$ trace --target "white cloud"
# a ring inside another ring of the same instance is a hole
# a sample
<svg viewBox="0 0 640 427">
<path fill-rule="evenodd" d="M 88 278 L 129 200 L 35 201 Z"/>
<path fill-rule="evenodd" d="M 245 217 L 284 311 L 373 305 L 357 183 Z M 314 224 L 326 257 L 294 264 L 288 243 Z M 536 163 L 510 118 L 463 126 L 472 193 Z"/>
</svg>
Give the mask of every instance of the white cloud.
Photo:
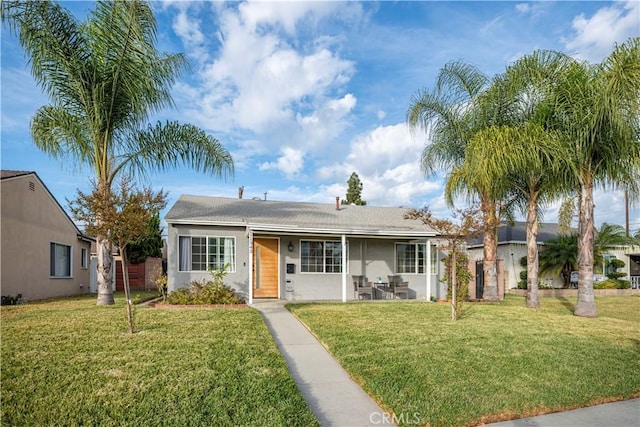
<svg viewBox="0 0 640 427">
<path fill-rule="evenodd" d="M 386 112 L 382 110 L 378 110 L 376 114 L 377 119 L 379 120 L 383 120 L 386 116 Z"/>
<path fill-rule="evenodd" d="M 202 71 L 197 77 L 198 95 L 194 98 L 186 112 L 190 119 L 209 129 L 217 129 L 227 132 L 237 129 L 244 129 L 261 135 L 282 132 L 284 128 L 289 136 L 297 132 L 299 137 L 304 133 L 304 122 L 299 120 L 298 111 L 303 111 L 305 117 L 313 118 L 334 101 L 350 101 L 348 98 L 334 96 L 351 78 L 355 71 L 353 62 L 341 58 L 334 45 L 336 39 L 321 34 L 310 38 L 291 38 L 299 31 L 308 30 L 302 23 L 314 22 L 332 14 L 339 13 L 342 7 L 351 7 L 332 2 L 311 3 L 303 2 L 259 3 L 244 3 L 234 6 L 217 7 L 214 25 L 219 31 L 220 48 L 214 59 L 201 65 Z M 188 48 L 190 37 L 197 40 L 197 34 L 188 33 L 183 39 Z M 185 17 L 184 22 L 194 22 Z M 268 141 L 278 138 L 263 138 Z"/>
<path fill-rule="evenodd" d="M 515 5 L 515 8 L 518 13 L 522 15 L 529 15 L 535 18 L 543 14 L 545 10 L 549 7 L 549 2 L 541 2 L 539 1 L 534 3 L 520 3 Z"/>
<path fill-rule="evenodd" d="M 503 16 L 498 16 L 480 28 L 480 33 L 485 36 L 490 35 L 499 30 L 502 29 L 503 24 L 502 19 L 503 21 Z"/>
<path fill-rule="evenodd" d="M 422 143 L 412 138 L 405 124 L 378 127 L 353 139 L 350 144 L 349 153 L 343 163 L 327 165 L 318 169 L 317 176 L 321 181 L 334 180 L 338 181 L 320 188 L 324 199 L 337 195 L 343 197 L 346 193 L 347 181 L 350 174 L 355 171 L 363 183 L 362 196 L 370 205 L 420 207 L 425 203 L 420 201 L 433 197 L 433 192 L 441 191 L 441 183 L 427 180 L 421 170 L 419 154 L 422 150 Z"/>
<path fill-rule="evenodd" d="M 339 136 L 348 125 L 347 119 L 358 100 L 350 93 L 339 99 L 331 99 L 327 100 L 315 110 L 312 114 L 305 116 L 298 113 L 296 117 L 296 121 L 299 126 L 298 132 L 299 136 L 289 135 L 289 138 L 295 138 L 311 150 L 326 150 L 327 144 Z"/>
<path fill-rule="evenodd" d="M 1 91 L 2 97 L 1 120 L 3 132 L 12 132 L 17 130 L 28 129 L 28 123 L 38 108 L 49 103 L 48 99 L 37 86 L 28 69 L 11 68 L 7 67 L 2 69 L 1 76 Z M 1 143 L 5 144 L 8 142 L 5 138 Z"/>
<path fill-rule="evenodd" d="M 640 2 L 633 0 L 618 2 L 600 9 L 589 19 L 583 13 L 573 19 L 572 27 L 575 33 L 574 37 L 564 42 L 566 48 L 576 57 L 594 62 L 600 62 L 612 51 L 614 43 L 622 43 L 630 37 L 638 36 L 640 25 Z"/>
<path fill-rule="evenodd" d="M 282 156 L 278 158 L 276 162 L 266 162 L 259 166 L 259 170 L 263 171 L 276 169 L 284 173 L 288 178 L 292 178 L 302 170 L 304 165 L 304 152 L 295 148 L 287 147 L 283 147 L 281 150 Z"/>
<path fill-rule="evenodd" d="M 182 42 L 189 52 L 190 56 L 196 58 L 198 62 L 205 62 L 208 58 L 208 52 L 205 41 L 204 35 L 200 29 L 200 21 L 193 19 L 188 15 L 186 7 L 182 6 L 174 19 L 172 27 L 174 31 L 180 38 Z"/>
</svg>

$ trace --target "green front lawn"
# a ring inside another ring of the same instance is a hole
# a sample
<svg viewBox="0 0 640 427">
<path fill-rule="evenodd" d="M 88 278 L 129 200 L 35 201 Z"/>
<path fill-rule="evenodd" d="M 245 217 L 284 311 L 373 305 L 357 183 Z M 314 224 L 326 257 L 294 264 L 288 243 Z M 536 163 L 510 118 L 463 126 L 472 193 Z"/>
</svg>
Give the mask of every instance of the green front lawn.
<svg viewBox="0 0 640 427">
<path fill-rule="evenodd" d="M 137 334 L 127 333 L 126 315 L 123 295 L 116 295 L 116 306 L 95 306 L 95 296 L 62 299 L 1 308 L 1 338 L 2 370 L 1 375 L 2 425 L 179 425 L 183 426 L 242 425 L 318 425 L 299 392 L 259 313 L 252 309 L 160 309 L 136 307 Z"/>
<path fill-rule="evenodd" d="M 539 310 L 526 309 L 522 297 L 507 296 L 506 301 L 500 304 L 468 303 L 461 319 L 456 322 L 450 321 L 450 305 L 414 302 L 333 304 L 294 304 L 288 306 L 319 338 L 357 382 L 387 410 L 394 413 L 401 424 L 456 425 L 466 425 L 526 416 L 640 395 L 640 297 L 602 297 L 597 299 L 599 317 L 595 319 L 578 318 L 571 313 L 576 299 L 543 298 Z"/>
</svg>

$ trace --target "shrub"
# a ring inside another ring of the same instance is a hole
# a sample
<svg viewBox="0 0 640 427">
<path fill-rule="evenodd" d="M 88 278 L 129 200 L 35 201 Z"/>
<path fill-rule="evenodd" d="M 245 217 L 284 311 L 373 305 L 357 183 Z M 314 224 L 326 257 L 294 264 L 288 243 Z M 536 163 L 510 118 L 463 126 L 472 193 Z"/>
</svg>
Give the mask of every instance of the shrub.
<svg viewBox="0 0 640 427">
<path fill-rule="evenodd" d="M 612 279 L 608 279 L 601 282 L 596 282 L 593 286 L 594 289 L 629 289 L 631 286 L 630 281 L 626 280 Z"/>
<path fill-rule="evenodd" d="M 25 301 L 22 296 L 22 294 L 18 294 L 15 296 L 10 295 L 2 296 L 1 297 L 1 305 L 15 305 L 24 303 Z"/>
<path fill-rule="evenodd" d="M 246 301 L 241 297 L 237 296 L 234 289 L 227 286 L 223 283 L 223 279 L 226 274 L 225 270 L 219 271 L 210 271 L 212 278 L 210 279 L 195 280 L 190 283 L 188 287 L 181 288 L 168 294 L 166 298 L 166 303 L 178 305 L 198 305 L 221 304 L 242 304 Z"/>
<path fill-rule="evenodd" d="M 619 279 L 617 281 L 619 285 L 618 289 L 630 289 L 631 287 L 631 283 L 629 280 Z"/>
<path fill-rule="evenodd" d="M 518 283 L 517 288 L 520 289 L 527 289 L 527 284 L 528 272 L 525 268 L 525 270 L 521 270 L 519 273 L 520 280 Z M 525 260 L 526 262 L 526 257 L 523 257 Z M 526 268 L 526 263 L 525 266 Z"/>
<path fill-rule="evenodd" d="M 607 278 L 619 281 L 619 279 L 626 276 L 628 274 L 625 272 L 618 272 L 617 270 L 621 268 L 625 267 L 626 264 L 622 260 L 616 259 L 614 258 L 609 261 L 609 266 L 613 269 L 607 274 Z"/>
</svg>

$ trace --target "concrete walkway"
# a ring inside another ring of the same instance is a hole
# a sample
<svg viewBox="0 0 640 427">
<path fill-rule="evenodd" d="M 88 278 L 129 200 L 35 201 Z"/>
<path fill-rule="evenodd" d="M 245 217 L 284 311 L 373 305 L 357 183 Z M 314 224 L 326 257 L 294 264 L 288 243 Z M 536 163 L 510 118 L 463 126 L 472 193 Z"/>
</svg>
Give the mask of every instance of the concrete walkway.
<svg viewBox="0 0 640 427">
<path fill-rule="evenodd" d="M 636 427 L 640 426 L 640 399 L 629 400 L 609 403 L 567 411 L 508 421 L 490 424 L 486 425 L 493 427 L 559 427 L 564 426 L 587 427 Z"/>
<path fill-rule="evenodd" d="M 313 335 L 284 307 L 285 301 L 260 301 L 253 304 L 262 314 L 281 352 L 285 358 L 292 376 L 310 408 L 323 426 L 351 427 L 377 425 L 389 426 L 393 424 L 381 408 L 349 376 Z"/>
</svg>

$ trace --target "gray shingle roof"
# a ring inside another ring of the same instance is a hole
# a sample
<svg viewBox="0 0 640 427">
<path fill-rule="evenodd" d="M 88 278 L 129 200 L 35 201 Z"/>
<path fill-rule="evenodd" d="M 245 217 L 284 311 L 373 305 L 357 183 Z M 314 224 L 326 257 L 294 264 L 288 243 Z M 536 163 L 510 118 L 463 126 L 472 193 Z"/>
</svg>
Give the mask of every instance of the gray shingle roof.
<svg viewBox="0 0 640 427">
<path fill-rule="evenodd" d="M 36 173 L 32 171 L 26 171 L 6 170 L 0 170 L 0 179 L 11 178 Z"/>
<path fill-rule="evenodd" d="M 526 222 L 514 222 L 513 225 L 506 223 L 501 224 L 497 229 L 498 239 L 498 244 L 517 243 L 521 243 L 526 242 Z M 548 240 L 556 238 L 560 233 L 559 228 L 559 224 L 555 223 L 539 223 L 537 242 L 544 242 Z M 483 242 L 481 233 L 479 236 L 468 241 L 469 246 L 481 246 Z"/>
<path fill-rule="evenodd" d="M 242 225 L 249 224 L 253 229 L 295 232 L 326 232 L 330 233 L 423 236 L 432 236 L 436 233 L 420 221 L 404 219 L 407 209 L 401 208 L 343 205 L 337 211 L 335 204 L 329 204 L 243 199 L 182 195 L 165 216 L 167 223 L 181 224 Z"/>
</svg>

